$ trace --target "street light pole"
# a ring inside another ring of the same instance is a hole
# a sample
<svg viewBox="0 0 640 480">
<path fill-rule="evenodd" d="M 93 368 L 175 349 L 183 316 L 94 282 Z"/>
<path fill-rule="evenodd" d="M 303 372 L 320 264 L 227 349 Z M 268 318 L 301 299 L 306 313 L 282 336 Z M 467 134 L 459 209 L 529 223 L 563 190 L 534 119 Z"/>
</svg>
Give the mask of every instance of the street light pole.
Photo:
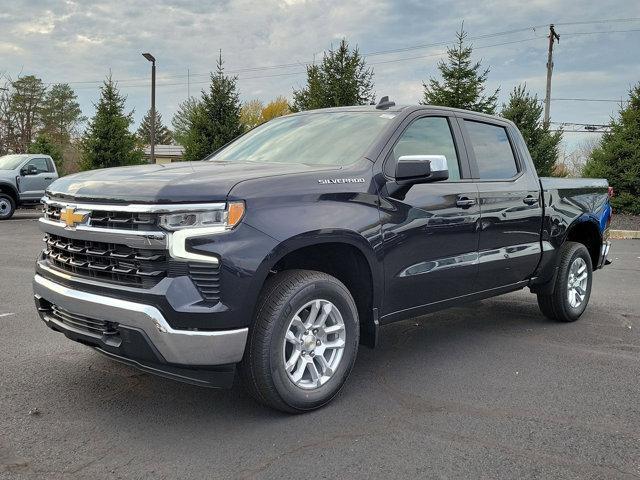
<svg viewBox="0 0 640 480">
<path fill-rule="evenodd" d="M 149 61 L 152 63 L 152 76 L 151 99 L 151 122 L 150 145 L 150 163 L 155 164 L 155 149 L 156 127 L 155 122 L 156 118 L 155 107 L 155 85 L 156 71 L 155 58 L 149 53 L 143 53 L 142 55 Z"/>
</svg>

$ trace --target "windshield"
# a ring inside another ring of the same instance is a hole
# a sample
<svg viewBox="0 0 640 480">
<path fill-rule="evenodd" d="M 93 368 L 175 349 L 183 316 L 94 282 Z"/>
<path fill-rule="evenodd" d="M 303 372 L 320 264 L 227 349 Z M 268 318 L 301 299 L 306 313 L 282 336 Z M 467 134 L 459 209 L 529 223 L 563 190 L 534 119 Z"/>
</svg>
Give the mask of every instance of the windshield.
<svg viewBox="0 0 640 480">
<path fill-rule="evenodd" d="M 17 168 L 25 159 L 25 157 L 21 155 L 7 155 L 0 157 L 0 170 L 13 170 Z"/>
<path fill-rule="evenodd" d="M 243 161 L 262 163 L 295 163 L 315 165 L 347 165 L 359 160 L 378 135 L 394 116 L 393 114 L 381 114 L 377 112 L 336 112 L 332 113 L 317 113 L 298 115 L 275 119 L 249 132 L 207 160 L 224 162 Z"/>
</svg>

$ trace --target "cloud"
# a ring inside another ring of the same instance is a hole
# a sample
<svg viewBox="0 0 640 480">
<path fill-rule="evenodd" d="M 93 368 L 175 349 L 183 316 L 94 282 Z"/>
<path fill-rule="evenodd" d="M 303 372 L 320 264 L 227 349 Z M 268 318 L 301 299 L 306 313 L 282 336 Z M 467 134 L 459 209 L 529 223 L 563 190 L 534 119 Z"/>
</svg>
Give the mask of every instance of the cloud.
<svg viewBox="0 0 640 480">
<path fill-rule="evenodd" d="M 77 91 L 85 114 L 91 116 L 101 80 L 111 71 L 139 121 L 149 106 L 149 64 L 140 54 L 150 50 L 158 60 L 158 107 L 167 122 L 189 91 L 193 95 L 206 86 L 221 48 L 228 72 L 237 72 L 242 100 L 258 98 L 266 102 L 278 95 L 290 97 L 293 89 L 304 85 L 306 62 L 320 59 L 324 51 L 343 37 L 367 53 L 452 41 L 462 21 L 471 38 L 494 33 L 517 31 L 473 40 L 476 57 L 491 68 L 488 89 L 501 88 L 501 102 L 515 85 L 524 82 L 542 98 L 544 91 L 546 66 L 546 25 L 556 22 L 562 40 L 556 48 L 553 93 L 554 97 L 619 98 L 640 78 L 640 57 L 636 45 L 640 44 L 640 32 L 572 35 L 583 32 L 640 29 L 640 22 L 570 25 L 562 23 L 613 18 L 631 19 L 640 17 L 640 4 L 634 0 L 619 1 L 603 0 L 586 8 L 584 1 L 564 1 L 561 6 L 551 0 L 430 0 L 326 0 L 216 0 L 64 1 L 54 0 L 19 0 L 5 3 L 0 18 L 0 73 L 38 75 L 46 82 L 69 82 Z M 401 103 L 417 103 L 422 95 L 422 81 L 438 74 L 436 66 L 447 45 L 440 45 L 366 57 L 374 70 L 377 96 L 387 95 Z M 617 109 L 613 103 L 560 102 L 551 105 L 554 120 L 602 123 Z"/>
</svg>

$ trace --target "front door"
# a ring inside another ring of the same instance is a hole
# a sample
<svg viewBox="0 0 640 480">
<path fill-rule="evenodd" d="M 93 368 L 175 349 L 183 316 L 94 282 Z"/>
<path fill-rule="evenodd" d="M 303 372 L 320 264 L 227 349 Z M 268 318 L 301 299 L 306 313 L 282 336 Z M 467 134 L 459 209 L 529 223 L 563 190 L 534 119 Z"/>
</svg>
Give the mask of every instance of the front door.
<svg viewBox="0 0 640 480">
<path fill-rule="evenodd" d="M 53 167 L 49 165 L 48 158 L 33 158 L 26 163 L 21 169 L 28 170 L 32 165 L 36 170 L 36 174 L 21 175 L 19 185 L 20 191 L 20 195 L 23 200 L 37 200 L 43 196 L 47 187 L 53 179 Z"/>
<path fill-rule="evenodd" d="M 381 194 L 381 205 L 385 278 L 385 303 L 382 316 L 404 315 L 413 311 L 417 314 L 429 305 L 474 291 L 478 267 L 477 258 L 479 236 L 478 227 L 480 213 L 476 184 L 469 180 L 470 175 L 464 147 L 459 143 L 461 138 L 455 119 L 444 116 L 427 116 L 413 119 L 405 128 L 387 157 L 384 169 L 387 178 L 393 175 L 398 157 L 405 155 L 445 155 L 449 171 L 449 180 L 401 187 L 391 179 Z"/>
</svg>

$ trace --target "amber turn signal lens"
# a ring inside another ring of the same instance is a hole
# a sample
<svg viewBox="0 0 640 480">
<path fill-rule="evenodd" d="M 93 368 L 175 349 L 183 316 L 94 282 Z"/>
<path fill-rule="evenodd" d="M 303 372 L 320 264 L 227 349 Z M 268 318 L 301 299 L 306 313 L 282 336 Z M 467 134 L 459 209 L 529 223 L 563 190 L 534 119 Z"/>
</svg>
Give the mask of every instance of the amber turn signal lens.
<svg viewBox="0 0 640 480">
<path fill-rule="evenodd" d="M 228 215 L 227 224 L 228 228 L 232 228 L 241 221 L 244 215 L 245 209 L 244 202 L 230 202 L 228 205 Z"/>
</svg>

